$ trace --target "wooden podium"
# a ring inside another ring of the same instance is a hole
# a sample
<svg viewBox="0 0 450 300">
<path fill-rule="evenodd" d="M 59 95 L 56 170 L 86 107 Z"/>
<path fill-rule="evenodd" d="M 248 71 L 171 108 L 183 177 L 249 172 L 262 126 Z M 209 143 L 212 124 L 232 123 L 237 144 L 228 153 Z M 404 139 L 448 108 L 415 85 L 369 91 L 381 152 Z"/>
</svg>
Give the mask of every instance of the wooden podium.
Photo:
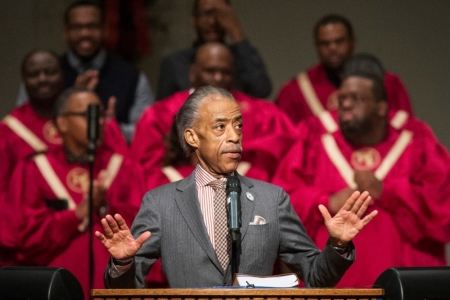
<svg viewBox="0 0 450 300">
<path fill-rule="evenodd" d="M 384 289 L 352 289 L 330 288 L 322 289 L 300 288 L 277 289 L 267 288 L 262 289 L 258 288 L 207 288 L 203 289 L 94 289 L 91 294 L 93 300 L 111 300 L 115 299 L 126 300 L 144 299 L 153 300 L 295 300 L 342 299 L 350 299 L 373 300 L 383 298 L 384 293 Z"/>
</svg>

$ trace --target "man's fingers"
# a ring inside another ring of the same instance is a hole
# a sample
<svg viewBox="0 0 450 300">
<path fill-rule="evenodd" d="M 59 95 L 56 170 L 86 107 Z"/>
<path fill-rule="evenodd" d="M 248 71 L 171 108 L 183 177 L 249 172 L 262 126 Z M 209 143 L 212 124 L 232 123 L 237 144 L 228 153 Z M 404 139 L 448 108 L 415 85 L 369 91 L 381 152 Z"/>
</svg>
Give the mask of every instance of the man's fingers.
<svg viewBox="0 0 450 300">
<path fill-rule="evenodd" d="M 360 219 L 362 216 L 366 211 L 370 204 L 371 204 L 372 200 L 371 196 L 368 196 L 364 201 L 361 206 L 359 210 L 358 210 L 356 214 Z"/>
<path fill-rule="evenodd" d="M 359 196 L 353 204 L 353 205 L 350 211 L 354 213 L 355 214 L 357 214 L 361 207 L 364 203 L 365 200 L 369 197 L 369 193 L 366 191 L 365 191 L 359 195 Z"/>
<path fill-rule="evenodd" d="M 318 207 L 325 221 L 326 222 L 332 218 L 330 214 L 324 205 L 320 204 L 322 205 L 318 205 L 320 206 Z"/>
<path fill-rule="evenodd" d="M 360 195 L 360 192 L 358 191 L 356 191 L 352 193 L 352 194 L 347 200 L 344 204 L 342 208 L 341 209 L 348 211 L 350 211 Z"/>
<path fill-rule="evenodd" d="M 370 213 L 370 214 L 363 218 L 362 222 L 364 226 L 368 224 L 378 213 L 378 212 L 379 211 L 375 210 Z"/>
<path fill-rule="evenodd" d="M 143 233 L 137 238 L 139 239 L 136 239 L 136 244 L 137 242 L 140 248 L 142 245 L 151 235 L 150 231 L 147 231 Z"/>
<path fill-rule="evenodd" d="M 108 214 L 105 218 L 101 219 L 101 224 L 103 228 L 105 235 L 108 238 L 112 238 L 114 233 L 110 226 L 110 222 L 108 220 L 108 216 L 111 218 L 110 214 L 109 216 Z"/>
<path fill-rule="evenodd" d="M 103 243 L 105 243 L 103 242 L 107 239 L 106 238 L 103 234 L 98 231 L 94 231 L 96 232 L 94 233 L 97 238 Z"/>
<path fill-rule="evenodd" d="M 115 118 L 115 108 L 116 102 L 117 100 L 115 96 L 111 96 L 108 100 L 107 108 L 105 112 L 105 115 L 107 119 L 110 119 Z"/>
<path fill-rule="evenodd" d="M 121 230 L 120 229 L 119 225 L 116 219 L 110 215 L 106 215 L 104 219 L 106 219 L 107 223 L 108 223 L 109 227 L 113 234 L 116 233 L 117 233 Z"/>
<path fill-rule="evenodd" d="M 115 213 L 114 218 L 117 223 L 119 229 L 122 230 L 129 230 L 128 226 L 127 226 L 126 222 L 120 214 L 116 214 Z"/>
</svg>

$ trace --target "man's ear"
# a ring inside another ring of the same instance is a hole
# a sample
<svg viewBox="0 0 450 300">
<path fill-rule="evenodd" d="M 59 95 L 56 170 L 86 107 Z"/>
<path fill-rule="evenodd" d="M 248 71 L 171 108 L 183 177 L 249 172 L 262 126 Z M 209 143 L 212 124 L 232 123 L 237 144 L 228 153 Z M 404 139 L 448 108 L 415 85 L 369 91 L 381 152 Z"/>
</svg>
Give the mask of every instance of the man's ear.
<svg viewBox="0 0 450 300">
<path fill-rule="evenodd" d="M 199 140 L 197 135 L 194 129 L 190 128 L 187 128 L 184 132 L 184 136 L 186 141 L 189 145 L 195 149 L 198 149 L 199 145 Z"/>
</svg>

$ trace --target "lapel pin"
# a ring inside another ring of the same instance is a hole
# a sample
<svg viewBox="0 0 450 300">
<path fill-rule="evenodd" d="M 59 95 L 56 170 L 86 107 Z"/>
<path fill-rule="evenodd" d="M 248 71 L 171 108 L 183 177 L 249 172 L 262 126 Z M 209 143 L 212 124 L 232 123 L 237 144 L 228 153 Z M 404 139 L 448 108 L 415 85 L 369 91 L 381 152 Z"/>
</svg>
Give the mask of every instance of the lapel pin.
<svg viewBox="0 0 450 300">
<path fill-rule="evenodd" d="M 253 201 L 254 201 L 254 197 L 250 192 L 246 192 L 246 196 L 248 200 Z"/>
</svg>

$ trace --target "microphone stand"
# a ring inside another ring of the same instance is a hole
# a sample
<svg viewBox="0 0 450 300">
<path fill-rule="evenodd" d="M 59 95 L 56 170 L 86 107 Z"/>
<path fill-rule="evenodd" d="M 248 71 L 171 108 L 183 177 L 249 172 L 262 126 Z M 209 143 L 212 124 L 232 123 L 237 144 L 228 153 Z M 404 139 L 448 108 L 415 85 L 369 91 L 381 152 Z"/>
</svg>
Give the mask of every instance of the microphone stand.
<svg viewBox="0 0 450 300">
<path fill-rule="evenodd" d="M 232 281 L 235 277 L 236 273 L 238 273 L 238 250 L 241 237 L 240 229 L 238 228 L 230 232 L 231 236 L 232 244 L 231 266 L 232 276 Z"/>
<path fill-rule="evenodd" d="M 94 163 L 95 159 L 96 145 L 95 141 L 89 141 L 88 149 L 89 167 L 89 182 L 88 205 L 88 219 L 89 241 L 89 291 L 93 290 L 94 266 L 94 259 L 93 236 L 93 194 L 94 172 Z"/>
<path fill-rule="evenodd" d="M 93 215 L 94 211 L 93 207 L 94 179 L 94 167 L 96 148 L 96 144 L 99 137 L 99 105 L 95 104 L 90 104 L 87 111 L 88 115 L 87 123 L 87 137 L 89 142 L 88 145 L 89 176 L 89 184 L 88 207 L 88 219 L 89 241 L 89 291 L 93 290 L 94 270 L 94 253 L 93 242 L 94 238 L 93 229 Z"/>
</svg>

